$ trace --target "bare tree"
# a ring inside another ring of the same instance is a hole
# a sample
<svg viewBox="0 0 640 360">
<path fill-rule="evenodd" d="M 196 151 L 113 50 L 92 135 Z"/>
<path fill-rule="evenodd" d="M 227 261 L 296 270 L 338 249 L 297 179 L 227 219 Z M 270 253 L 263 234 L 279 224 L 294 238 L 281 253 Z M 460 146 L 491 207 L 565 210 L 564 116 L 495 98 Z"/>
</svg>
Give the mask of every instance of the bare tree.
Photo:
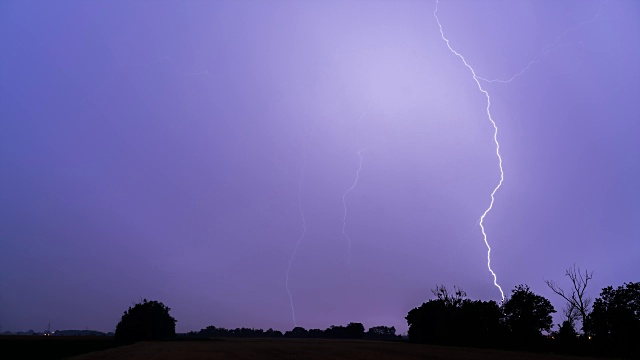
<svg viewBox="0 0 640 360">
<path fill-rule="evenodd" d="M 447 305 L 451 305 L 456 307 L 461 305 L 467 295 L 465 291 L 458 287 L 454 285 L 454 291 L 450 292 L 444 285 L 440 285 L 430 291 L 436 296 L 437 296 L 438 300 L 442 300 Z"/>
<path fill-rule="evenodd" d="M 590 312 L 590 307 L 592 302 L 592 298 L 584 295 L 589 281 L 593 278 L 593 273 L 586 270 L 583 273 L 575 264 L 566 270 L 565 276 L 569 277 L 572 283 L 572 287 L 569 292 L 565 292 L 557 283 L 552 280 L 544 280 L 548 287 L 555 293 L 567 301 L 563 309 L 563 313 L 572 325 L 578 318 L 582 323 L 582 331 L 588 332 L 584 327 L 585 322 Z"/>
<path fill-rule="evenodd" d="M 566 319 L 571 325 L 571 326 L 575 327 L 575 324 L 576 320 L 580 319 L 581 315 L 577 308 L 572 303 L 568 302 L 567 302 L 564 307 L 563 306 L 562 312 Z"/>
</svg>

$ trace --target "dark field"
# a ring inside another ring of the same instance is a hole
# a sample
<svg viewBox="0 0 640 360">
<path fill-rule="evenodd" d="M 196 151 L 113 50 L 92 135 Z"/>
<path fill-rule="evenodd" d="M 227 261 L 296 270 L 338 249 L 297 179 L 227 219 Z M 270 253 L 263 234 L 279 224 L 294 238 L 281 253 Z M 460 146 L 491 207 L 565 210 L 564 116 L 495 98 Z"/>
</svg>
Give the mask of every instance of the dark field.
<svg viewBox="0 0 640 360">
<path fill-rule="evenodd" d="M 590 359 L 583 357 L 577 357 L 480 349 L 409 344 L 408 343 L 360 340 L 289 339 L 219 339 L 221 340 L 195 341 L 147 342 L 72 357 L 75 360 L 103 360 L 120 359 L 124 360 L 143 359 L 183 359 L 188 360 L 211 359 L 323 359 L 438 359 L 442 360 L 453 359 L 493 359 L 516 360 L 543 359 L 556 360 Z"/>
<path fill-rule="evenodd" d="M 45 336 L 30 336 L 0 336 L 0 358 L 5 359 L 61 359 L 76 355 L 94 351 L 99 351 L 111 348 L 115 346 L 113 337 L 101 336 L 53 336 L 49 337 Z"/>
</svg>

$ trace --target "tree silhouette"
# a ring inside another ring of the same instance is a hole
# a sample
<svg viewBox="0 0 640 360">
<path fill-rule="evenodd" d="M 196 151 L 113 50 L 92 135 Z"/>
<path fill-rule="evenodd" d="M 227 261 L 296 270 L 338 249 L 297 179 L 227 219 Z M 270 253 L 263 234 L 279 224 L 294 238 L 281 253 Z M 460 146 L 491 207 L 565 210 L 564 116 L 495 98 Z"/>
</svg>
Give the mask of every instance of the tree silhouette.
<svg viewBox="0 0 640 360">
<path fill-rule="evenodd" d="M 506 334 L 506 330 L 503 321 L 503 315 L 502 310 L 498 304 L 494 301 L 485 301 L 465 299 L 461 305 L 460 310 L 459 321 L 456 325 L 458 332 L 458 343 L 463 345 L 484 347 L 496 345 Z"/>
<path fill-rule="evenodd" d="M 545 282 L 552 291 L 567 301 L 563 311 L 567 322 L 568 320 L 573 328 L 575 321 L 579 319 L 582 323 L 582 330 L 588 335 L 588 328 L 585 324 L 585 320 L 589 315 L 592 298 L 585 295 L 585 291 L 589 281 L 593 278 L 593 273 L 586 270 L 582 273 L 579 267 L 577 269 L 574 263 L 573 267 L 567 269 L 565 275 L 571 280 L 572 286 L 570 294 L 560 287 L 557 283 L 552 280 L 545 280 Z"/>
<path fill-rule="evenodd" d="M 275 330 L 271 328 L 270 328 L 264 332 L 265 337 L 282 337 L 283 335 L 281 331 Z"/>
<path fill-rule="evenodd" d="M 575 341 L 578 335 L 578 334 L 574 327 L 572 322 L 568 320 L 564 320 L 560 326 L 559 324 L 559 329 L 555 336 L 558 341 L 562 343 L 571 343 Z"/>
<path fill-rule="evenodd" d="M 141 303 L 135 304 L 133 308 L 129 307 L 124 313 L 120 321 L 116 327 L 115 337 L 117 341 L 127 343 L 151 340 L 161 340 L 170 338 L 175 336 L 175 326 L 176 320 L 169 315 L 170 308 L 157 301 L 147 301 L 145 298 Z"/>
<path fill-rule="evenodd" d="M 320 329 L 315 328 L 313 329 L 309 329 L 308 333 L 308 337 L 311 338 L 321 338 L 325 337 L 324 331 Z"/>
<path fill-rule="evenodd" d="M 397 339 L 396 331 L 395 327 L 380 326 L 376 326 L 368 329 L 365 335 L 365 338 L 372 339 Z"/>
<path fill-rule="evenodd" d="M 347 325 L 346 330 L 347 338 L 356 339 L 362 339 L 364 335 L 365 331 L 364 324 L 351 322 Z"/>
<path fill-rule="evenodd" d="M 453 293 L 443 286 L 439 286 L 431 292 L 438 298 L 424 303 L 418 308 L 412 309 L 406 317 L 409 327 L 409 340 L 413 342 L 454 345 L 488 346 L 496 343 L 497 339 L 504 333 L 502 323 L 502 313 L 498 304 L 493 301 L 486 302 L 482 301 L 474 301 L 467 299 L 464 291 L 455 287 Z"/>
<path fill-rule="evenodd" d="M 610 286 L 602 289 L 600 297 L 595 300 L 592 312 L 587 321 L 590 329 L 592 331 L 594 339 L 600 346 L 620 355 L 640 354 L 640 345 L 638 341 L 640 338 L 640 282 L 634 283 L 626 283 L 616 289 Z"/>
<path fill-rule="evenodd" d="M 308 337 L 308 332 L 305 328 L 301 327 L 294 327 L 291 331 L 287 331 L 284 335 L 285 337 L 296 338 L 304 338 Z"/>
<path fill-rule="evenodd" d="M 548 299 L 533 293 L 527 285 L 518 285 L 512 292 L 511 297 L 507 299 L 503 305 L 503 309 L 505 317 L 505 322 L 512 334 L 517 339 L 526 341 L 538 338 L 542 335 L 542 331 L 549 332 L 552 326 L 552 313 L 556 312 Z"/>
<path fill-rule="evenodd" d="M 409 327 L 408 332 L 410 342 L 441 344 L 446 343 L 453 336 L 452 322 L 453 316 L 451 307 L 447 306 L 444 301 L 439 299 L 435 300 L 430 300 L 418 307 L 411 310 L 406 317 L 407 322 Z"/>
<path fill-rule="evenodd" d="M 450 307 L 456 307 L 460 306 L 462 302 L 466 299 L 467 293 L 463 290 L 455 286 L 454 287 L 454 292 L 450 292 L 444 285 L 440 285 L 430 291 L 436 296 L 438 300 L 443 302 L 445 306 Z"/>
</svg>

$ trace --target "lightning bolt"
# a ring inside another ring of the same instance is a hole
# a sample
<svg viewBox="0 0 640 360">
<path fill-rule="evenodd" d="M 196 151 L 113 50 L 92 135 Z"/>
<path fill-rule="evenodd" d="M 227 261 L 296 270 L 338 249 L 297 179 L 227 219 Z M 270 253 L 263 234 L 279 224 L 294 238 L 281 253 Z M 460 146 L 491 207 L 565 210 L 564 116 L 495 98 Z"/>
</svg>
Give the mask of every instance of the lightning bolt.
<svg viewBox="0 0 640 360">
<path fill-rule="evenodd" d="M 342 197 L 343 207 L 344 208 L 342 232 L 344 236 L 348 242 L 348 263 L 351 264 L 351 247 L 352 243 L 350 237 L 346 231 L 347 215 L 347 209 L 346 198 L 349 193 L 356 187 L 358 183 L 363 160 L 362 152 L 367 149 L 357 150 L 357 154 L 359 159 L 358 167 L 356 171 L 356 175 L 354 181 L 351 186 L 344 193 Z"/>
<path fill-rule="evenodd" d="M 436 0 L 436 6 L 433 14 L 437 22 L 442 39 L 446 44 L 449 50 L 455 55 L 461 59 L 464 64 L 470 71 L 479 89 L 485 96 L 487 100 L 486 112 L 491 123 L 494 129 L 493 139 L 496 145 L 496 154 L 499 160 L 500 180 L 498 184 L 491 193 L 491 200 L 489 206 L 484 212 L 480 218 L 479 222 L 482 232 L 484 241 L 487 248 L 487 266 L 493 277 L 494 285 L 499 289 L 503 302 L 505 297 L 502 289 L 497 280 L 497 276 L 491 267 L 491 248 L 488 242 L 486 232 L 483 223 L 486 216 L 492 209 L 495 199 L 495 194 L 501 186 L 504 180 L 504 173 L 502 165 L 502 158 L 499 151 L 500 146 L 497 138 L 498 128 L 490 113 L 491 102 L 489 93 L 485 90 L 483 88 L 480 82 L 480 79 L 476 74 L 475 70 L 469 65 L 464 57 L 450 46 L 449 40 L 445 37 L 442 26 L 437 15 L 439 1 Z"/>
<path fill-rule="evenodd" d="M 500 79 L 489 79 L 478 76 L 477 79 L 491 83 L 499 83 L 506 84 L 525 74 L 531 67 L 541 61 L 542 58 L 546 56 L 554 50 L 562 46 L 559 42 L 570 33 L 579 29 L 584 26 L 597 20 L 600 14 L 603 5 L 606 1 L 601 2 L 595 15 L 590 19 L 584 21 L 566 30 L 557 37 L 552 43 L 548 44 L 535 56 L 534 56 L 523 69 L 506 80 Z"/>
<path fill-rule="evenodd" d="M 346 231 L 347 215 L 348 210 L 347 209 L 346 197 L 357 185 L 359 180 L 360 172 L 362 169 L 363 157 L 361 153 L 368 149 L 367 148 L 359 149 L 357 152 L 359 159 L 358 167 L 356 171 L 354 181 L 350 187 L 345 190 L 342 197 L 343 209 L 343 218 L 342 235 L 346 238 L 348 246 L 348 264 L 351 265 L 351 249 L 352 243 L 351 238 Z M 371 107 L 372 103 L 370 101 L 367 108 L 358 119 L 358 125 L 367 114 Z M 356 132 L 356 145 L 359 146 L 359 132 Z"/>
<path fill-rule="evenodd" d="M 286 281 L 285 283 L 287 292 L 289 297 L 294 327 L 297 326 L 294 303 L 292 294 L 289 285 L 289 277 L 291 269 L 292 264 L 294 260 L 300 244 L 307 232 L 305 215 L 304 214 L 302 203 L 302 188 L 304 177 L 304 162 L 301 168 L 301 172 L 298 189 L 298 199 L 299 211 L 302 222 L 302 228 L 303 230 L 296 243 L 294 250 L 291 255 L 288 265 L 286 275 Z"/>
</svg>

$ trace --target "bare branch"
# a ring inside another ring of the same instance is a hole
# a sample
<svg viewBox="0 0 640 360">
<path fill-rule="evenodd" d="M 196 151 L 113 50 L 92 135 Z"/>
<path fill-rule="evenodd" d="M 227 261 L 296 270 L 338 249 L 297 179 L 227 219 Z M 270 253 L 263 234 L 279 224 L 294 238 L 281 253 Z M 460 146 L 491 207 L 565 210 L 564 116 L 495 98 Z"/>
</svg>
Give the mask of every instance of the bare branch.
<svg viewBox="0 0 640 360">
<path fill-rule="evenodd" d="M 554 281 L 550 280 L 544 280 L 547 285 L 552 291 L 566 300 L 566 301 L 571 302 L 571 299 L 566 296 L 563 289 L 558 286 Z"/>
<path fill-rule="evenodd" d="M 590 307 L 592 303 L 592 298 L 585 295 L 585 291 L 588 285 L 589 280 L 593 279 L 593 273 L 586 270 L 583 272 L 573 264 L 574 265 L 566 270 L 565 275 L 571 280 L 572 286 L 570 294 L 566 292 L 555 282 L 551 280 L 545 280 L 545 282 L 552 291 L 567 301 L 563 313 L 566 317 L 568 321 L 574 321 L 579 319 L 584 323 L 590 311 Z"/>
<path fill-rule="evenodd" d="M 430 291 L 440 300 L 444 301 L 448 305 L 459 306 L 463 302 L 467 295 L 465 291 L 455 285 L 453 293 L 450 293 L 448 289 L 443 285 L 437 285 L 436 288 Z"/>
<path fill-rule="evenodd" d="M 563 307 L 563 314 L 566 318 L 571 324 L 572 326 L 576 323 L 574 322 L 579 319 L 580 315 L 578 311 L 575 307 L 568 303 Z"/>
</svg>

